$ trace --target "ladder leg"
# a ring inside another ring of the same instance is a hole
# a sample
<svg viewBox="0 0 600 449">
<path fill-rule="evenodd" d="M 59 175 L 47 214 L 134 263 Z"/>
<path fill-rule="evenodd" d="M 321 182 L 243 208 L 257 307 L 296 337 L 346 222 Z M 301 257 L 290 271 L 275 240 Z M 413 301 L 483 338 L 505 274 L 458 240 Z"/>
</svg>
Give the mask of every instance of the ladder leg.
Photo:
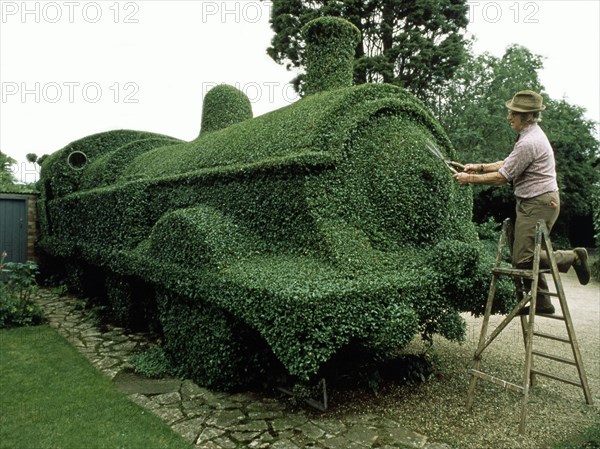
<svg viewBox="0 0 600 449">
<path fill-rule="evenodd" d="M 478 380 L 477 376 L 473 375 L 471 375 L 470 387 L 469 388 L 467 397 L 467 401 L 466 405 L 467 411 L 471 411 L 472 409 L 474 394 L 477 386 Z M 476 360 L 474 364 L 473 368 L 479 370 L 480 366 L 480 360 Z"/>
<path fill-rule="evenodd" d="M 592 405 L 593 401 L 592 397 L 587 380 L 582 358 L 575 336 L 573 325 L 572 326 L 570 315 L 568 319 L 567 329 L 571 329 L 568 331 L 574 358 L 576 362 L 577 371 L 581 382 L 582 388 L 584 392 L 584 396 L 587 404 Z M 565 317 L 568 313 L 568 310 L 563 310 Z"/>
<path fill-rule="evenodd" d="M 527 332 L 528 326 L 528 320 L 526 316 L 522 315 L 521 314 L 520 319 L 520 320 L 523 338 L 525 349 L 525 351 L 527 351 L 528 331 Z M 532 357 L 531 362 L 530 385 L 533 387 L 536 383 L 536 379 L 535 374 L 533 371 L 533 359 Z"/>
<path fill-rule="evenodd" d="M 479 370 L 481 359 L 481 353 L 485 344 L 490 317 L 497 284 L 497 277 L 494 275 L 491 282 L 483 320 L 478 345 L 474 358 L 474 364 L 473 369 Z M 473 402 L 473 398 L 478 382 L 478 377 L 472 374 L 470 385 L 468 393 L 466 406 L 469 411 L 471 410 Z"/>
<path fill-rule="evenodd" d="M 519 431 L 523 435 L 525 432 L 526 421 L 527 413 L 527 406 L 530 386 L 531 384 L 532 356 L 533 333 L 535 312 L 536 296 L 537 296 L 535 292 L 533 292 L 530 304 L 530 309 L 528 322 L 526 328 L 526 340 L 525 344 L 526 348 L 525 353 L 525 369 L 523 375 L 523 396 L 521 402 L 521 409 Z"/>
<path fill-rule="evenodd" d="M 483 320 L 477 349 L 474 356 L 474 364 L 473 369 L 479 370 L 481 359 L 481 354 L 485 347 L 488 326 L 496 290 L 497 286 L 497 276 L 494 274 L 491 281 Z M 510 225 L 510 220 L 505 220 L 503 224 L 500 238 L 498 243 L 497 252 L 495 263 L 495 267 L 499 267 L 502 260 L 502 252 L 507 239 Z M 478 378 L 472 372 L 469 390 L 467 396 L 466 408 L 470 411 L 472 407 L 474 394 L 478 383 Z"/>
<path fill-rule="evenodd" d="M 531 382 L 532 360 L 533 336 L 535 320 L 535 312 L 537 301 L 540 261 L 543 233 L 539 223 L 536 230 L 531 291 L 531 298 L 529 308 L 529 314 L 526 327 L 526 338 L 524 335 L 525 345 L 525 369 L 523 375 L 523 395 L 521 405 L 521 411 L 519 431 L 522 435 L 525 431 L 527 412 L 527 404 Z"/>
<path fill-rule="evenodd" d="M 548 257 L 553 278 L 556 288 L 565 323 L 568 336 L 582 388 L 584 392 L 585 399 L 587 404 L 592 405 L 593 401 L 589 387 L 583 361 L 576 338 L 575 331 L 564 291 L 557 264 L 553 256 L 553 248 L 547 233 L 544 229 L 543 233 L 548 254 Z"/>
<path fill-rule="evenodd" d="M 567 332 L 576 366 L 586 402 L 587 404 L 592 405 L 593 401 L 587 380 L 587 378 L 582 358 L 577 341 L 574 328 L 564 292 L 560 283 L 557 283 L 559 301 L 565 321 Z"/>
<path fill-rule="evenodd" d="M 529 393 L 529 384 L 524 385 L 523 396 L 521 403 L 520 421 L 519 426 L 519 433 L 524 435 L 526 427 L 527 409 L 527 405 Z"/>
</svg>

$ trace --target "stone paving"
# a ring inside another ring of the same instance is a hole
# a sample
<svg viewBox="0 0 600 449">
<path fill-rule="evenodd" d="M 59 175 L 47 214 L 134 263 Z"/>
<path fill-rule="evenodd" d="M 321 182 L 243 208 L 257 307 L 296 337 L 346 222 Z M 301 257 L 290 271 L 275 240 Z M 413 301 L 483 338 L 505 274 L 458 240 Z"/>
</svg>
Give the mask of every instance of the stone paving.
<svg viewBox="0 0 600 449">
<path fill-rule="evenodd" d="M 133 374 L 128 357 L 149 347 L 150 343 L 146 335 L 130 333 L 119 327 L 98 328 L 85 310 L 83 300 L 69 296 L 58 297 L 48 290 L 41 290 L 36 300 L 44 311 L 50 326 L 54 328 L 88 358 L 97 369 L 112 379 L 116 386 L 134 402 L 153 412 L 198 449 L 238 449 L 245 448 L 268 449 L 363 449 L 367 448 L 390 449 L 450 449 L 449 445 L 428 442 L 427 437 L 403 428 L 393 420 L 373 413 L 332 418 L 325 412 L 320 414 L 290 409 L 285 402 L 253 392 L 232 394 L 212 391 L 198 386 L 190 380 L 170 379 L 149 379 Z"/>
</svg>

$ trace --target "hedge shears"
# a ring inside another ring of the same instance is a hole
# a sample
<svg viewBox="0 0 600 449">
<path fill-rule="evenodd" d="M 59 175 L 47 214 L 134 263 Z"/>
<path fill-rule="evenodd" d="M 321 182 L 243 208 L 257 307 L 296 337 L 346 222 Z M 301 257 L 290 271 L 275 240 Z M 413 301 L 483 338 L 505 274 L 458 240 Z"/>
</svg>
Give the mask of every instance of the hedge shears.
<svg viewBox="0 0 600 449">
<path fill-rule="evenodd" d="M 461 163 L 445 159 L 441 152 L 439 150 L 436 145 L 429 141 L 426 144 L 429 151 L 435 156 L 442 161 L 453 174 L 457 174 L 458 172 L 456 169 L 464 170 L 465 166 Z"/>
</svg>

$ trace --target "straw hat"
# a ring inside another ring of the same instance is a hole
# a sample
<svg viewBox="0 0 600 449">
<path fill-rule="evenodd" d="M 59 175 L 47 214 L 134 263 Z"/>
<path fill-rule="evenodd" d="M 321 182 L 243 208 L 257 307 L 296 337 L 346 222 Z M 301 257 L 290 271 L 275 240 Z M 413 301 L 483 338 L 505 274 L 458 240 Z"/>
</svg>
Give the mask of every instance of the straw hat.
<svg viewBox="0 0 600 449">
<path fill-rule="evenodd" d="M 506 102 L 506 107 L 512 111 L 521 112 L 533 112 L 542 111 L 547 107 L 542 104 L 543 100 L 542 96 L 535 92 L 530 90 L 524 90 L 516 93 L 512 99 Z"/>
</svg>

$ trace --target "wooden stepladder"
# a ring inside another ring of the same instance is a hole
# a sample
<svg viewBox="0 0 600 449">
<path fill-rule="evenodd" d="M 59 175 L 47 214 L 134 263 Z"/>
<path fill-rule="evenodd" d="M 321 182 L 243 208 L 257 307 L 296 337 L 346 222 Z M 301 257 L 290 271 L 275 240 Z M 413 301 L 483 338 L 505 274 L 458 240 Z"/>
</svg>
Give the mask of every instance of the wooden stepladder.
<svg viewBox="0 0 600 449">
<path fill-rule="evenodd" d="M 484 316 L 478 346 L 473 359 L 473 369 L 471 369 L 471 381 L 467 399 L 467 409 L 471 410 L 476 387 L 480 378 L 522 395 L 519 432 L 524 434 L 530 385 L 535 385 L 535 375 L 544 376 L 582 388 L 587 404 L 593 403 L 568 306 L 546 226 L 542 219 L 537 223 L 533 267 L 527 270 L 501 267 L 502 257 L 505 245 L 510 242 L 512 234 L 512 225 L 509 218 L 503 224 L 498 246 L 498 250 Z M 493 376 L 480 370 L 482 354 L 485 350 L 516 316 L 520 317 L 525 346 L 525 363 L 522 386 Z M 520 301 L 488 337 L 488 326 L 497 287 L 498 279 L 502 276 L 509 276 L 514 280 L 517 294 Z M 540 357 L 575 366 L 579 376 L 579 381 L 572 380 L 547 372 L 533 368 L 533 356 Z M 536 338 L 547 339 L 571 345 L 573 359 L 566 358 L 535 350 L 533 344 Z M 564 321 L 567 333 L 567 338 L 535 331 L 534 325 L 536 317 L 540 317 Z M 535 310 L 538 294 L 554 297 L 558 297 L 562 315 L 535 314 Z M 556 289 L 556 293 L 538 289 L 538 274 L 551 272 Z M 546 251 L 551 269 L 540 269 L 540 259 L 542 251 Z M 531 279 L 531 292 L 525 292 L 523 286 L 523 279 Z M 526 305 L 529 305 L 529 315 L 517 315 Z"/>
</svg>

